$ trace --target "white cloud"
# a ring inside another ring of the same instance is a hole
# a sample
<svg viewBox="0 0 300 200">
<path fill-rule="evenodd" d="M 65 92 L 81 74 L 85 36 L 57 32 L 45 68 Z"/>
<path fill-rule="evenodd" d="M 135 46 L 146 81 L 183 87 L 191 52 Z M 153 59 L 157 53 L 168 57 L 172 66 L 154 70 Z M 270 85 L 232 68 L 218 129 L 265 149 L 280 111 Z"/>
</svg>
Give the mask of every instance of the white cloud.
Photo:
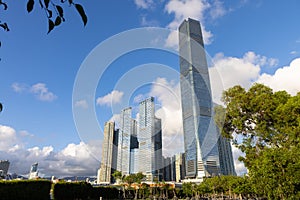
<svg viewBox="0 0 300 200">
<path fill-rule="evenodd" d="M 234 162 L 235 168 L 237 175 L 243 175 L 247 173 L 247 169 L 244 165 L 244 163 L 239 161 L 238 159 L 240 156 L 244 156 L 244 155 L 239 149 L 232 145 L 232 150 Z"/>
<path fill-rule="evenodd" d="M 293 55 L 294 55 L 299 53 L 296 51 L 291 51 L 290 54 Z"/>
<path fill-rule="evenodd" d="M 88 104 L 86 100 L 79 100 L 75 102 L 75 107 L 80 107 L 85 109 L 88 108 Z"/>
<path fill-rule="evenodd" d="M 241 85 L 242 87 L 249 88 L 252 84 L 255 81 L 259 78 L 260 70 L 260 66 L 250 59 L 247 52 L 243 58 L 231 57 L 225 57 L 222 53 L 218 53 L 213 59 L 213 63 L 214 63 L 213 67 L 209 68 L 211 87 L 212 87 L 213 99 L 217 103 L 221 103 L 220 101 L 222 93 L 225 90 L 236 85 Z"/>
<path fill-rule="evenodd" d="M 155 114 L 157 117 L 162 119 L 162 129 L 163 135 L 162 133 L 163 145 L 163 154 L 168 156 L 183 151 L 183 138 L 182 121 L 181 106 L 180 89 L 180 85 L 174 81 L 168 81 L 164 78 L 157 78 L 152 85 L 151 90 L 148 96 L 153 96 L 156 98 L 159 105 L 155 105 L 158 107 Z"/>
<path fill-rule="evenodd" d="M 28 86 L 26 84 L 18 83 L 13 83 L 11 86 L 14 91 L 18 93 L 20 93 L 28 89 Z"/>
<path fill-rule="evenodd" d="M 292 61 L 289 66 L 285 66 L 277 69 L 276 72 L 272 75 L 264 73 L 260 76 L 257 82 L 262 83 L 272 88 L 274 91 L 285 90 L 289 93 L 293 95 L 297 94 L 300 90 L 300 80 L 299 76 L 300 72 L 300 58 L 297 58 Z"/>
<path fill-rule="evenodd" d="M 264 66 L 268 66 L 272 67 L 277 65 L 278 63 L 278 59 L 272 58 L 267 58 L 266 56 L 262 56 L 254 53 L 255 52 L 250 51 L 246 53 L 245 54 L 243 58 L 246 62 L 250 62 L 251 63 L 256 64 L 262 67 Z"/>
<path fill-rule="evenodd" d="M 146 9 L 153 8 L 154 6 L 154 1 L 152 0 L 134 0 L 134 2 L 138 8 Z"/>
<path fill-rule="evenodd" d="M 42 83 L 38 83 L 36 84 L 31 86 L 30 91 L 31 93 L 35 94 L 38 99 L 42 101 L 52 101 L 56 99 L 57 97 L 56 95 L 49 91 L 47 87 L 46 88 L 46 84 Z"/>
<path fill-rule="evenodd" d="M 138 103 L 144 100 L 145 99 L 145 95 L 141 94 L 139 94 L 135 96 L 133 100 L 134 103 Z"/>
<path fill-rule="evenodd" d="M 17 137 L 16 135 L 16 131 L 12 128 L 8 126 L 0 125 L 0 151 L 5 151 L 14 146 L 18 143 Z"/>
<path fill-rule="evenodd" d="M 211 15 L 212 19 L 215 19 L 221 17 L 225 15 L 227 11 L 225 9 L 223 5 L 223 2 L 219 1 L 220 0 L 215 0 L 213 3 L 213 5 L 210 11 L 210 17 Z"/>
<path fill-rule="evenodd" d="M 38 83 L 31 86 L 28 85 L 23 83 L 13 83 L 11 86 L 14 91 L 18 93 L 24 92 L 28 92 L 33 94 L 36 96 L 38 100 L 45 101 L 50 101 L 48 102 L 55 100 L 57 97 L 54 93 L 50 92 L 46 86 L 46 84 L 44 83 Z"/>
<path fill-rule="evenodd" d="M 97 141 L 88 144 L 81 142 L 78 144 L 70 144 L 60 151 L 55 151 L 52 146 L 36 147 L 25 148 L 24 141 L 22 141 L 23 137 L 18 139 L 16 131 L 14 128 L 8 126 L 0 125 L 0 159 L 9 159 L 10 163 L 9 172 L 25 175 L 28 175 L 30 167 L 33 163 L 38 162 L 39 164 L 39 171 L 47 176 L 53 175 L 58 177 L 67 176 L 81 176 L 88 175 L 86 176 L 96 175 L 96 171 L 100 164 L 101 152 L 101 142 Z M 29 133 L 23 130 L 24 131 L 20 131 L 20 135 L 25 134 L 26 137 Z"/>
<path fill-rule="evenodd" d="M 209 30 L 207 30 L 205 25 L 207 16 L 205 12 L 209 12 L 210 16 L 213 20 L 223 16 L 227 13 L 227 11 L 220 0 L 216 0 L 211 3 L 207 1 L 203 0 L 170 0 L 165 7 L 165 11 L 169 14 L 174 14 L 174 19 L 166 26 L 172 30 L 177 30 L 179 26 L 183 21 L 184 19 L 191 18 L 200 21 L 202 31 L 203 39 L 205 44 L 211 44 L 213 35 Z M 178 47 L 178 35 L 175 31 L 171 31 L 171 32 L 166 41 L 166 46 L 177 49 Z"/>
<path fill-rule="evenodd" d="M 112 92 L 102 97 L 98 97 L 96 101 L 97 105 L 105 105 L 109 106 L 113 104 L 120 103 L 124 94 L 125 93 L 117 90 L 113 90 Z"/>
</svg>

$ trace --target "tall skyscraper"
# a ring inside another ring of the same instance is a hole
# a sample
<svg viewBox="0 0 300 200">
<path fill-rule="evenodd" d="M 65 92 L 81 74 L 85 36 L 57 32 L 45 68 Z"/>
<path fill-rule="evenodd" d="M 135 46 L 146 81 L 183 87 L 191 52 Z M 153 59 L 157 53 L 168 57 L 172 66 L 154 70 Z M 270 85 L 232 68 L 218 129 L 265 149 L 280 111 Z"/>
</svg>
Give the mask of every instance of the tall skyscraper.
<svg viewBox="0 0 300 200">
<path fill-rule="evenodd" d="M 120 125 L 119 129 L 118 146 L 117 168 L 117 170 L 122 172 L 122 174 L 127 175 L 125 174 L 130 174 L 130 150 L 132 133 L 134 129 L 133 128 L 133 124 L 131 116 L 132 108 L 130 107 L 122 110 L 120 116 Z"/>
<path fill-rule="evenodd" d="M 146 174 L 148 179 L 153 180 L 161 180 L 162 176 L 161 172 L 162 164 L 162 139 L 161 124 L 161 120 L 155 117 L 155 108 L 154 99 L 155 98 L 151 97 L 139 103 L 139 113 L 138 128 L 138 132 L 137 136 L 139 144 L 138 163 L 138 170 Z"/>
<path fill-rule="evenodd" d="M 115 130 L 115 123 L 113 122 L 106 122 L 104 128 L 104 135 L 102 147 L 102 157 L 100 169 L 97 179 L 98 184 L 99 183 L 104 182 L 111 183 L 112 181 L 112 174 L 116 168 L 117 148 L 118 134 L 118 130 Z"/>
<path fill-rule="evenodd" d="M 175 155 L 175 170 L 176 174 L 175 172 L 176 177 L 175 181 L 178 182 L 179 182 L 185 178 L 185 155 L 184 153 L 180 153 Z"/>
<path fill-rule="evenodd" d="M 219 139 L 220 135 L 217 130 L 213 119 L 212 106 L 211 89 L 208 68 L 200 24 L 198 21 L 191 19 L 187 19 L 179 26 L 179 42 L 180 64 L 180 78 L 181 92 L 182 112 L 185 150 L 186 172 L 186 176 L 192 178 L 201 178 L 205 176 L 212 176 L 220 174 L 223 170 L 220 169 L 220 158 L 219 151 L 223 151 L 222 146 L 219 147 Z"/>
<path fill-rule="evenodd" d="M 0 179 L 2 178 L 6 178 L 8 171 L 10 163 L 8 160 L 0 160 Z"/>
<path fill-rule="evenodd" d="M 28 178 L 29 180 L 33 179 L 37 179 L 38 177 L 38 163 L 35 163 L 31 165 L 29 176 Z"/>
</svg>

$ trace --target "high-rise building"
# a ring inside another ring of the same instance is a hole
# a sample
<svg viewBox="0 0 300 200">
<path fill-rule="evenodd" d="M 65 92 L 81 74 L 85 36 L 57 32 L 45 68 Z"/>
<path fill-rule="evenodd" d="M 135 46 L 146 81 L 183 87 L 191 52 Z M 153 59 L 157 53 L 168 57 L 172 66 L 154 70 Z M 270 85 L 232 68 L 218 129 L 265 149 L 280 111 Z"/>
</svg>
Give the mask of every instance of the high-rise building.
<svg viewBox="0 0 300 200">
<path fill-rule="evenodd" d="M 0 179 L 2 178 L 6 178 L 8 171 L 10 163 L 8 160 L 0 160 Z"/>
<path fill-rule="evenodd" d="M 117 168 L 118 171 L 122 172 L 123 175 L 130 174 L 130 152 L 131 140 L 133 128 L 133 124 L 131 116 L 132 108 L 130 107 L 122 110 L 120 116 L 120 125 L 119 129 L 118 146 Z"/>
<path fill-rule="evenodd" d="M 38 163 L 35 163 L 31 165 L 29 176 L 28 178 L 29 180 L 33 179 L 37 179 L 38 177 Z"/>
<path fill-rule="evenodd" d="M 99 168 L 97 179 L 97 183 L 104 183 L 102 182 L 111 183 L 112 181 L 112 174 L 116 168 L 117 149 L 118 131 L 119 130 L 115 130 L 115 123 L 113 122 L 106 122 L 104 127 L 104 131 L 103 135 L 104 135 L 102 147 L 102 157 L 100 169 Z"/>
<path fill-rule="evenodd" d="M 185 158 L 184 153 L 180 153 L 175 155 L 175 174 L 176 178 L 175 179 L 176 182 L 179 182 L 185 178 Z"/>
<path fill-rule="evenodd" d="M 230 142 L 230 139 L 220 136 L 218 143 L 220 159 L 220 165 L 221 173 L 224 175 L 236 175 L 233 158 L 232 154 L 232 150 Z"/>
<path fill-rule="evenodd" d="M 184 138 L 186 171 L 186 177 L 191 178 L 199 178 L 221 174 L 224 170 L 220 168 L 220 157 L 219 152 L 223 151 L 223 145 L 220 146 L 219 137 L 220 137 L 213 119 L 211 89 L 208 68 L 200 24 L 197 20 L 189 19 L 183 21 L 179 28 L 179 43 L 180 65 L 180 77 L 181 93 L 182 111 Z M 227 156 L 232 158 L 232 154 Z"/>
<path fill-rule="evenodd" d="M 161 180 L 162 176 L 161 167 L 162 169 L 162 140 L 161 123 L 161 119 L 155 118 L 155 109 L 154 98 L 150 97 L 139 103 L 139 112 L 138 129 L 137 138 L 139 143 L 138 164 L 138 171 L 146 174 L 148 179 L 153 181 L 154 180 Z"/>
<path fill-rule="evenodd" d="M 130 143 L 130 174 L 134 174 L 139 172 L 138 169 L 138 165 L 137 167 L 138 162 L 139 144 L 137 137 L 137 121 L 133 119 L 132 120 L 132 129 Z"/>
</svg>

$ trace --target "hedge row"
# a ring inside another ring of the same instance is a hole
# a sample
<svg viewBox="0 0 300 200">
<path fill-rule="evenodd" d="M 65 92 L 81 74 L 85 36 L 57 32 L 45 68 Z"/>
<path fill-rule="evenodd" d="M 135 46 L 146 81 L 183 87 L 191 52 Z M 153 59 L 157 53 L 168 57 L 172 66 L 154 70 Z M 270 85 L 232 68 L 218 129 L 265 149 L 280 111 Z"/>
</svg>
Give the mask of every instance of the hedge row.
<svg viewBox="0 0 300 200">
<path fill-rule="evenodd" d="M 17 181 L 0 181 L 0 199 L 3 200 L 26 200 L 30 199 L 49 200 L 50 196 L 51 182 L 46 180 L 19 180 Z"/>
<path fill-rule="evenodd" d="M 58 182 L 60 183 L 56 183 L 53 187 L 53 191 L 54 199 L 57 200 L 73 200 L 77 199 L 84 200 L 99 200 L 101 196 L 103 200 L 104 199 L 118 199 L 122 194 L 121 192 L 119 195 L 119 191 L 117 188 L 111 187 L 92 187 L 89 183 L 83 182 L 77 182 L 73 183 L 65 182 Z"/>
</svg>

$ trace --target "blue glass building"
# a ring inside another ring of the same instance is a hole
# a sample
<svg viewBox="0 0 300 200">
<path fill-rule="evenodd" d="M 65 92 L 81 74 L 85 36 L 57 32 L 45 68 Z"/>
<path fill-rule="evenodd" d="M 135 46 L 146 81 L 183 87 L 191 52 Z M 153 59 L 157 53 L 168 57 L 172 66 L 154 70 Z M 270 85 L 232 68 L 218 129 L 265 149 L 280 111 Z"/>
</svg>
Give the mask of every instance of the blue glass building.
<svg viewBox="0 0 300 200">
<path fill-rule="evenodd" d="M 180 65 L 180 75 L 181 95 L 182 111 L 184 138 L 186 170 L 186 177 L 193 178 L 201 178 L 207 176 L 212 176 L 222 174 L 225 169 L 220 169 L 220 160 L 222 160 L 222 167 L 225 162 L 232 162 L 232 153 L 227 157 L 231 157 L 231 161 L 225 160 L 219 156 L 227 154 L 223 152 L 224 143 L 229 142 L 224 140 L 220 136 L 213 119 L 211 89 L 208 68 L 200 24 L 198 21 L 191 19 L 187 19 L 179 26 L 179 43 Z M 224 146 L 228 148 L 228 144 Z M 223 153 L 219 154 L 221 150 Z"/>
</svg>

